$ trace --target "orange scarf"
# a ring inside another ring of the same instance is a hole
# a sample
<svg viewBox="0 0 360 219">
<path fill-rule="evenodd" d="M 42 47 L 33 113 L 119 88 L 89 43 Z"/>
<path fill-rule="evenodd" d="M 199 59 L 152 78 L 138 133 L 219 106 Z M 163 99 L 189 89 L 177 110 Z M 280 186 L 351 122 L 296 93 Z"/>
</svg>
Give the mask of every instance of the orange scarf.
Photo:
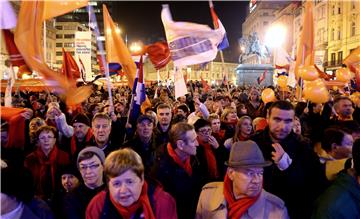
<svg viewBox="0 0 360 219">
<path fill-rule="evenodd" d="M 240 200 L 235 200 L 233 193 L 232 181 L 229 179 L 228 175 L 226 175 L 224 181 L 224 195 L 225 199 L 228 204 L 228 218 L 231 219 L 239 219 L 249 208 L 251 206 L 256 202 L 259 197 L 261 193 L 261 191 L 257 196 L 253 197 L 248 197 L 238 199 Z"/>
<path fill-rule="evenodd" d="M 216 140 L 222 140 L 220 141 L 224 140 L 225 136 L 225 130 L 220 130 L 220 131 L 216 133 L 212 133 L 212 135 L 216 138 L 218 139 Z"/>
<path fill-rule="evenodd" d="M 76 136 L 74 134 L 71 139 L 71 154 L 73 157 L 76 152 L 77 148 L 76 140 Z M 92 129 L 90 127 L 85 137 L 85 142 L 89 142 L 91 139 L 93 135 Z"/>
<path fill-rule="evenodd" d="M 167 144 L 167 149 L 170 156 L 175 162 L 176 163 L 185 170 L 188 175 L 191 176 L 192 174 L 192 169 L 190 161 L 190 155 L 185 162 L 184 164 L 179 157 L 175 152 L 170 143 Z"/>
<path fill-rule="evenodd" d="M 211 178 L 217 178 L 219 175 L 217 167 L 217 164 L 215 156 L 212 150 L 212 146 L 208 143 L 206 143 L 202 141 L 198 138 L 197 137 L 200 147 L 201 145 L 204 149 L 204 151 L 207 163 L 208 169 L 209 174 Z"/>
<path fill-rule="evenodd" d="M 140 196 L 138 200 L 130 206 L 128 207 L 124 207 L 118 203 L 113 199 L 111 194 L 110 193 L 110 198 L 111 202 L 115 207 L 121 216 L 126 219 L 130 219 L 136 212 L 141 207 L 144 213 L 145 219 L 155 219 L 155 217 L 150 204 L 149 198 L 147 194 L 147 191 L 148 187 L 146 181 L 144 181 L 144 182 Z"/>
</svg>

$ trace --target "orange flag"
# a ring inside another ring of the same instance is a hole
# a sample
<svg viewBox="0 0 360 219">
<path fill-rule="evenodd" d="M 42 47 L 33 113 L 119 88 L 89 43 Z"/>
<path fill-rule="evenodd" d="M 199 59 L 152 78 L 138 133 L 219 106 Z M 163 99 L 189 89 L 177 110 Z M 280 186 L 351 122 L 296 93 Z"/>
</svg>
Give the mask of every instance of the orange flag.
<svg viewBox="0 0 360 219">
<path fill-rule="evenodd" d="M 128 86 L 132 89 L 134 81 L 136 74 L 136 65 L 131 56 L 123 40 L 120 35 L 116 31 L 116 26 L 113 21 L 107 9 L 106 5 L 103 5 L 103 14 L 104 24 L 105 36 L 105 40 L 107 59 L 107 63 L 115 62 L 116 63 L 120 63 L 128 79 Z"/>
<path fill-rule="evenodd" d="M 356 87 L 357 90 L 360 90 L 360 46 L 359 46 L 351 52 L 344 60 L 343 62 L 351 71 L 355 73 L 355 77 Z"/>
<path fill-rule="evenodd" d="M 295 75 L 297 79 L 298 77 L 298 70 L 299 66 L 303 65 L 306 66 L 313 66 L 314 64 L 314 33 L 313 14 L 312 9 L 313 11 L 313 5 L 312 1 L 308 0 L 305 3 L 305 10 L 302 30 L 299 43 L 297 47 L 296 59 L 295 70 Z"/>
<path fill-rule="evenodd" d="M 72 93 L 71 99 L 75 96 L 77 97 L 76 101 L 80 102 L 87 98 L 87 94 L 90 94 L 90 88 L 85 87 L 79 88 L 75 92 L 75 83 L 68 81 L 58 73 L 48 67 L 43 56 L 43 47 L 41 42 L 42 34 L 42 25 L 45 20 L 51 18 L 67 13 L 77 8 L 82 7 L 87 5 L 87 1 L 81 0 L 79 1 L 22 1 L 18 17 L 18 22 L 15 31 L 15 42 L 20 52 L 29 66 L 44 76 L 45 80 L 50 80 L 56 82 L 58 87 L 68 94 Z M 76 95 L 79 90 L 80 95 Z M 73 100 L 68 103 L 75 101 Z"/>
</svg>

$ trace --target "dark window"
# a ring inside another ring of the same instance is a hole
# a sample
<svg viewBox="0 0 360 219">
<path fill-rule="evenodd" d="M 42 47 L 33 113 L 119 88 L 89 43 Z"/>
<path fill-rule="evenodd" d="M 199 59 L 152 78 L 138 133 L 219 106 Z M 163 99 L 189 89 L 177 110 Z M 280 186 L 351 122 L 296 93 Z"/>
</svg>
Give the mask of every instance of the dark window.
<svg viewBox="0 0 360 219">
<path fill-rule="evenodd" d="M 331 53 L 331 65 L 335 65 L 336 55 L 336 53 Z"/>
<path fill-rule="evenodd" d="M 56 26 L 56 29 L 59 30 L 63 30 L 63 27 L 61 26 Z"/>
<path fill-rule="evenodd" d="M 56 52 L 56 56 L 62 56 L 62 52 Z"/>
<path fill-rule="evenodd" d="M 64 34 L 64 38 L 69 39 L 75 38 L 75 35 L 73 34 Z"/>
<path fill-rule="evenodd" d="M 56 43 L 56 47 L 62 47 L 64 45 L 61 43 Z"/>
<path fill-rule="evenodd" d="M 341 14 L 341 7 L 339 7 L 338 10 L 338 14 Z"/>
<path fill-rule="evenodd" d="M 355 22 L 352 22 L 351 27 L 351 36 L 355 36 L 356 31 L 356 27 Z"/>
<path fill-rule="evenodd" d="M 56 34 L 56 38 L 63 38 L 63 35 L 61 34 Z"/>
<path fill-rule="evenodd" d="M 343 52 L 341 51 L 339 52 L 338 53 L 338 64 L 342 63 L 343 57 Z"/>
</svg>

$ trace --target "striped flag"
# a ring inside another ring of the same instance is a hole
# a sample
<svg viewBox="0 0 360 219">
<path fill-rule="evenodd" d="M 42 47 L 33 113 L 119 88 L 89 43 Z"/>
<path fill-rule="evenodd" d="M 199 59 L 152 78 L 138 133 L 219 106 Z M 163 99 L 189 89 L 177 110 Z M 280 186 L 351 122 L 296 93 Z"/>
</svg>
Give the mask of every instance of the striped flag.
<svg viewBox="0 0 360 219">
<path fill-rule="evenodd" d="M 221 24 L 222 27 L 222 24 L 215 11 L 214 8 L 212 1 L 209 1 L 210 10 L 213 22 L 215 29 L 219 29 Z M 223 38 L 221 42 L 218 46 L 218 49 L 221 50 L 225 49 L 225 48 L 229 47 L 229 43 L 227 38 L 226 33 L 225 33 Z"/>
<path fill-rule="evenodd" d="M 208 26 L 194 23 L 186 22 L 174 22 L 171 15 L 170 10 L 168 5 L 163 5 L 161 16 L 165 32 L 171 55 L 173 61 L 175 66 L 184 66 L 198 64 L 206 62 L 211 61 L 216 58 L 218 50 L 218 46 L 222 41 L 226 32 L 220 21 L 219 28 L 214 30 Z"/>
<path fill-rule="evenodd" d="M 260 85 L 262 82 L 263 81 L 265 80 L 267 72 L 267 70 L 265 70 L 257 79 L 257 83 Z"/>
<path fill-rule="evenodd" d="M 141 108 L 142 103 L 146 100 L 145 87 L 143 73 L 143 58 L 141 55 L 140 61 L 138 65 L 139 66 L 137 70 L 136 76 L 134 80 L 133 88 L 132 93 L 132 97 L 131 106 L 129 114 L 129 123 L 134 125 L 137 119 L 140 114 Z"/>
</svg>

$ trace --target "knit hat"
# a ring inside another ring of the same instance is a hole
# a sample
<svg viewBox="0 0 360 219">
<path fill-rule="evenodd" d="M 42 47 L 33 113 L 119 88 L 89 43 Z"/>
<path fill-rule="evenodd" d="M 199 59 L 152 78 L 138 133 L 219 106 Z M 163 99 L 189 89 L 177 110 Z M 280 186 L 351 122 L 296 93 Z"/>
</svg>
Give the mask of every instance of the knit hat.
<svg viewBox="0 0 360 219">
<path fill-rule="evenodd" d="M 231 148 L 229 159 L 225 164 L 233 168 L 242 167 L 240 168 L 262 167 L 270 166 L 273 163 L 270 161 L 265 161 L 262 153 L 260 149 L 256 143 L 253 141 L 250 140 L 246 141 L 240 141 L 233 144 Z"/>
<path fill-rule="evenodd" d="M 105 155 L 103 151 L 99 148 L 95 146 L 89 146 L 87 147 L 86 147 L 80 151 L 78 155 L 76 165 L 77 163 L 77 167 L 79 170 L 79 158 L 84 154 L 88 152 L 91 152 L 95 154 L 100 160 L 102 164 L 104 163 L 105 159 Z"/>
<path fill-rule="evenodd" d="M 69 174 L 73 175 L 79 179 L 81 179 L 80 173 L 79 172 L 72 163 L 71 165 L 69 165 L 61 166 L 59 169 L 59 173 L 60 173 L 59 175 L 61 176 L 65 174 Z"/>
<path fill-rule="evenodd" d="M 82 123 L 88 126 L 91 126 L 90 121 L 90 119 L 85 115 L 87 114 L 79 113 L 75 115 L 72 121 L 72 124 L 77 123 Z"/>
</svg>

